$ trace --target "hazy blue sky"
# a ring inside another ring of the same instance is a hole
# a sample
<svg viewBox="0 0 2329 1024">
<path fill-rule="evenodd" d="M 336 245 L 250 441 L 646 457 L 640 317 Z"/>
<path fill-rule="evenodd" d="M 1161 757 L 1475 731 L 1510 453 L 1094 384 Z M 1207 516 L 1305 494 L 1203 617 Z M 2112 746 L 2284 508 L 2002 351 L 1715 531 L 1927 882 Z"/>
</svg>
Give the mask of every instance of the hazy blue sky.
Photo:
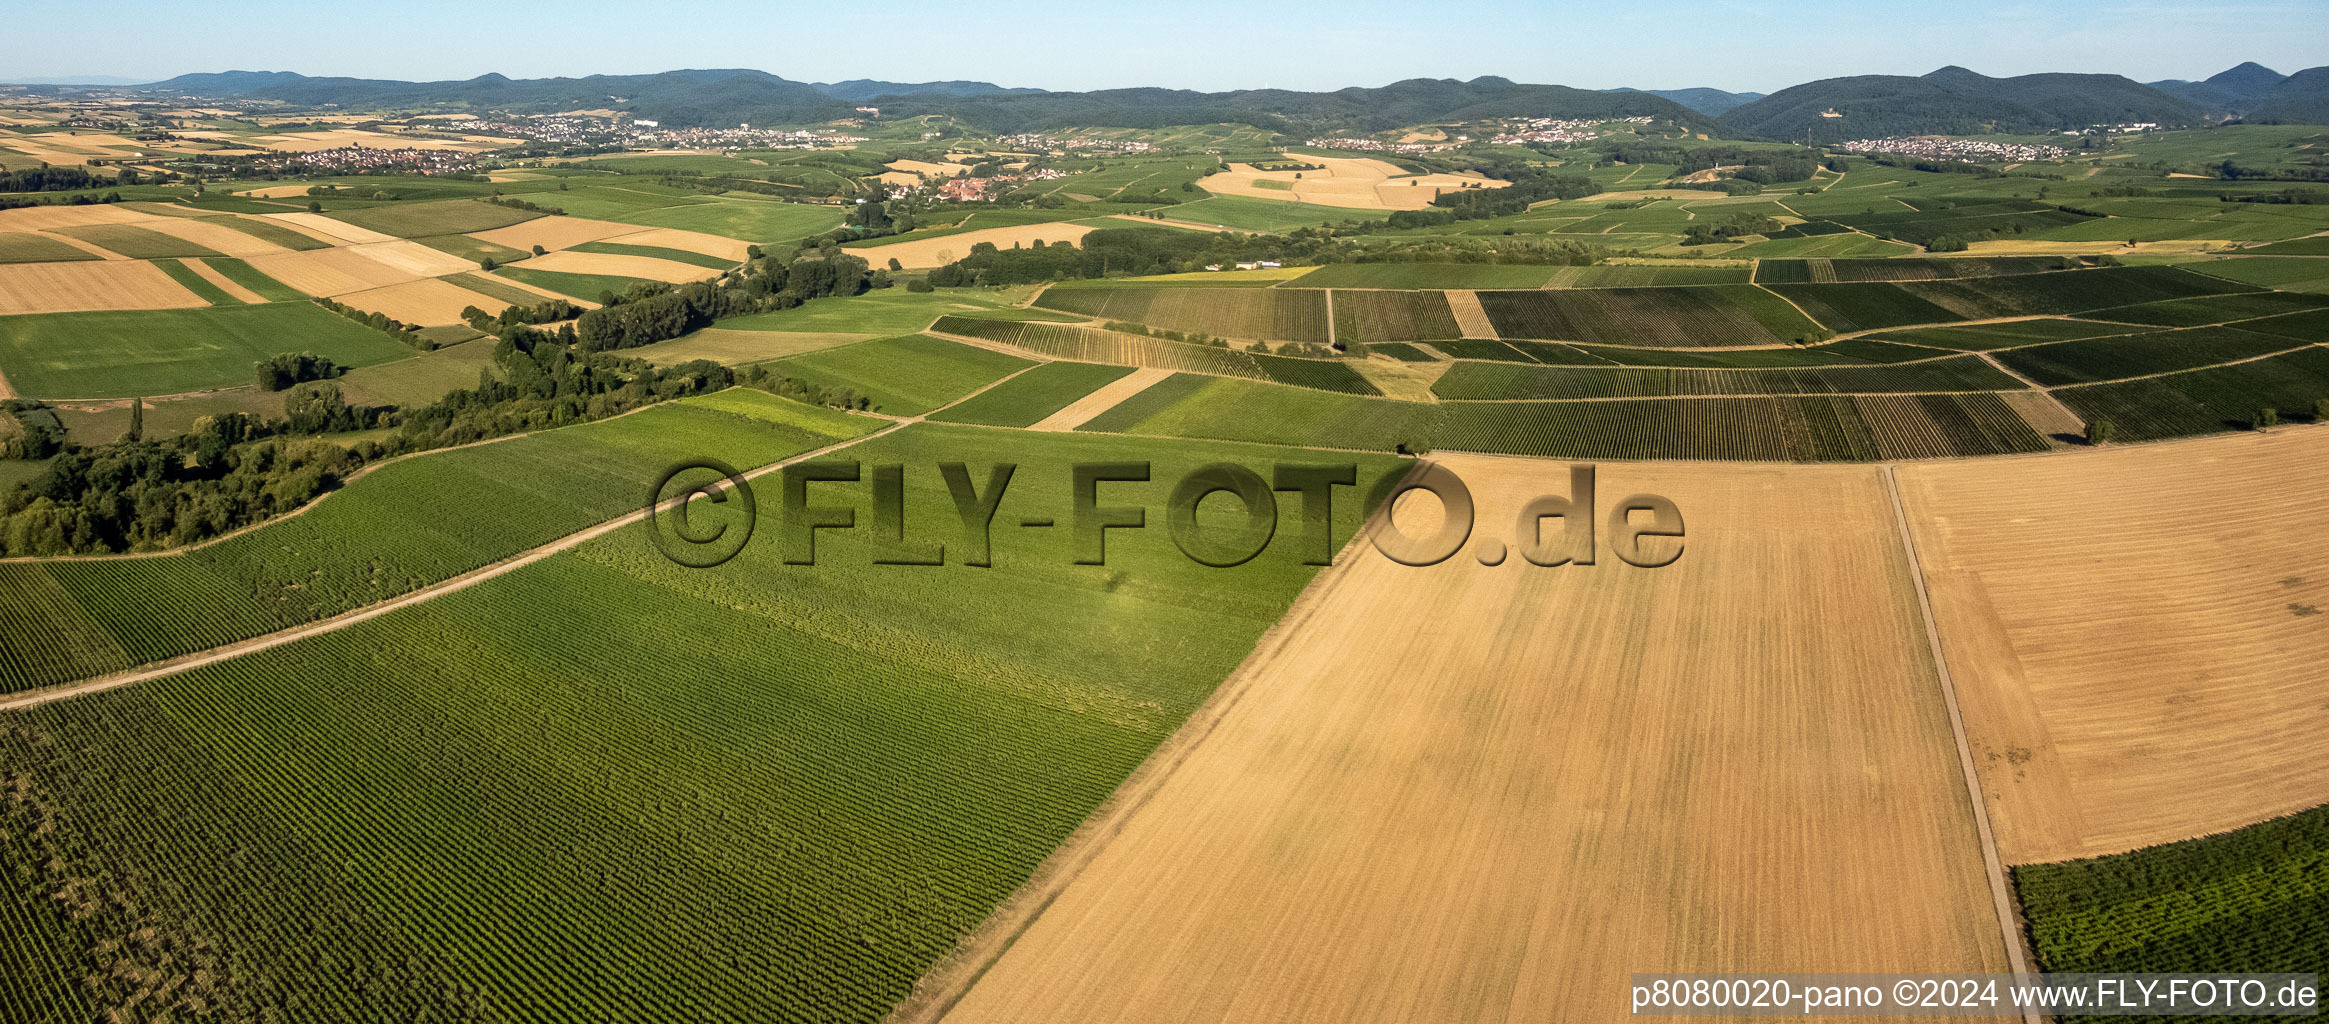
<svg viewBox="0 0 2329 1024">
<path fill-rule="evenodd" d="M 286 70 L 307 74 L 433 80 L 500 72 L 516 78 L 650 72 L 686 67 L 749 67 L 805 81 L 974 79 L 1059 90 L 1152 85 L 1214 90 L 1253 87 L 1324 89 L 1421 77 L 1499 76 L 1591 88 L 1708 86 L 1760 92 L 1843 73 L 1921 73 L 1953 63 L 1995 76 L 2044 71 L 2113 72 L 2144 80 L 2204 77 L 2246 59 L 2286 72 L 2329 62 L 2329 4 L 2319 0 L 1956 2 L 1904 4 L 1880 0 L 1601 3 L 1252 0 L 1117 4 L 1074 2 L 816 4 L 624 0 L 411 0 L 385 5 L 115 0 L 98 8 L 28 3 L 0 37 L 0 82 L 84 74 L 160 78 L 191 71 Z"/>
</svg>

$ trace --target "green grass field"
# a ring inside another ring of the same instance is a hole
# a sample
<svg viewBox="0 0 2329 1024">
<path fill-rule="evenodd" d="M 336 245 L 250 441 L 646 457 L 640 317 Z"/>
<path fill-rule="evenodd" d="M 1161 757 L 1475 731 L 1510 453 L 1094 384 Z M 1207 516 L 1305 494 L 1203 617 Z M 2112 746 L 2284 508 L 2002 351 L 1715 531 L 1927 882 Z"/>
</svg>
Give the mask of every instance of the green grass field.
<svg viewBox="0 0 2329 1024">
<path fill-rule="evenodd" d="M 211 268 L 269 302 L 304 301 L 307 296 L 273 279 L 240 259 L 229 257 L 212 257 L 202 260 Z"/>
<path fill-rule="evenodd" d="M 1071 362 L 1042 363 L 932 418 L 948 422 L 1015 427 L 1024 427 L 1038 422 L 1104 386 L 1131 373 L 1133 368 Z"/>
<path fill-rule="evenodd" d="M 583 274 L 532 269 L 522 266 L 502 266 L 491 272 L 540 288 L 586 301 L 597 302 L 602 293 L 624 294 L 633 284 L 641 283 L 643 279 L 612 275 Z M 529 293 L 523 304 L 532 304 L 544 301 L 543 297 Z"/>
<path fill-rule="evenodd" d="M 821 333 L 902 334 L 921 331 L 941 315 L 977 316 L 992 311 L 1005 310 L 1028 293 L 1027 289 L 990 290 L 980 289 L 948 289 L 924 293 L 910 292 L 903 288 L 889 288 L 851 297 L 818 298 L 791 309 L 725 319 L 718 324 L 721 329 Z"/>
<path fill-rule="evenodd" d="M 1300 227 L 1352 222 L 1384 221 L 1388 212 L 1340 208 L 1289 201 L 1281 202 L 1241 196 L 1211 196 L 1204 199 L 1167 208 L 1164 212 L 1169 219 L 1249 231 L 1281 232 Z"/>
<path fill-rule="evenodd" d="M 221 288 L 199 274 L 179 260 L 155 260 L 153 265 L 175 281 L 214 307 L 246 305 L 243 301 L 230 295 Z"/>
<path fill-rule="evenodd" d="M 477 1013 L 514 1019 L 875 1020 L 1034 869 L 1235 667 L 1316 571 L 1299 563 L 1295 502 L 1280 502 L 1278 538 L 1259 559 L 1229 570 L 1197 565 L 1170 545 L 1160 503 L 1172 481 L 1208 462 L 1323 461 L 1282 449 L 922 425 L 862 444 L 848 458 L 905 466 L 908 535 L 946 543 L 950 567 L 877 565 L 864 486 L 816 484 L 813 502 L 857 504 L 858 531 L 820 531 L 817 565 L 784 565 L 772 534 L 717 570 L 679 569 L 628 529 L 472 589 L 321 637 L 98 697 L 0 717 L 0 764 L 44 811 L 39 839 L 0 847 L 13 941 L 0 948 L 11 1020 L 90 1019 L 123 998 L 117 986 L 79 984 L 108 970 L 94 939 L 128 932 L 123 906 L 161 943 L 231 947 L 242 970 L 213 981 L 219 1013 L 290 1004 L 313 1016 L 417 1020 Z M 1071 565 L 1068 531 L 995 528 L 993 568 L 972 570 L 936 462 L 1016 463 L 997 524 L 1043 515 L 1067 522 L 1071 463 L 1126 459 L 1150 462 L 1155 483 L 1105 485 L 1106 501 L 1150 505 L 1149 529 L 1109 531 L 1106 566 Z M 49 909 L 63 877 L 104 873 L 97 912 L 79 922 Z M 1363 510 L 1355 488 L 1337 488 L 1333 542 L 1349 537 Z M 1362 484 L 1399 463 L 1362 458 Z M 26 814 L 15 800 L 0 807 L 12 827 Z"/>
<path fill-rule="evenodd" d="M 773 370 L 829 388 L 848 388 L 872 401 L 875 411 L 904 416 L 921 415 L 1035 363 L 1030 360 L 924 335 L 907 335 L 854 344 L 781 359 L 768 365 Z"/>
<path fill-rule="evenodd" d="M 56 233 L 70 236 L 133 259 L 149 259 L 222 255 L 213 249 L 154 230 L 121 224 L 100 224 L 58 228 Z"/>
<path fill-rule="evenodd" d="M 202 218 L 202 222 L 232 229 L 295 251 L 306 251 L 331 247 L 329 243 L 273 222 L 253 217 L 223 216 Z"/>
<path fill-rule="evenodd" d="M 0 263 L 64 262 L 102 259 L 98 255 L 48 236 L 27 232 L 0 232 Z"/>
<path fill-rule="evenodd" d="M 361 366 L 410 356 L 413 349 L 387 336 L 301 301 L 212 309 L 91 312 L 0 317 L 0 369 L 20 394 L 34 397 L 101 398 L 155 395 L 250 384 L 255 362 L 281 353 L 304 351 L 330 357 L 338 366 Z"/>
<path fill-rule="evenodd" d="M 594 241 L 571 247 L 571 251 L 647 257 L 677 262 L 715 270 L 728 270 L 737 267 L 737 262 L 718 257 L 690 251 L 653 246 L 632 245 L 601 241 Z"/>
</svg>

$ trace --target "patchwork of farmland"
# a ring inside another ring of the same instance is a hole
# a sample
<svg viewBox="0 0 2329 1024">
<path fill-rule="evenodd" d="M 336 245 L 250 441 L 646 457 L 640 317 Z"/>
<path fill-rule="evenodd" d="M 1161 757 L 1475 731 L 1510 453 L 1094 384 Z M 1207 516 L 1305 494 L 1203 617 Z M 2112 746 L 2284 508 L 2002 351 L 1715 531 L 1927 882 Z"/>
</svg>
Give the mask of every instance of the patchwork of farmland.
<svg viewBox="0 0 2329 1024">
<path fill-rule="evenodd" d="M 1335 341 L 1343 344 L 1454 338 L 1461 333 L 1443 292 L 1430 291 L 1337 290 L 1331 293 Z"/>
<path fill-rule="evenodd" d="M 2256 360 L 2132 380 L 2061 388 L 2053 394 L 2089 422 L 2102 418 L 2113 422 L 2119 439 L 2137 441 L 2246 429 L 2255 424 L 2263 408 L 2273 408 L 2289 420 L 2310 419 L 2318 401 L 2329 397 L 2329 350 L 2316 346 Z"/>
<path fill-rule="evenodd" d="M 209 309 L 93 312 L 0 318 L 0 370 L 20 394 L 39 397 L 86 398 L 170 394 L 251 383 L 253 363 L 291 349 L 327 356 L 340 366 L 360 366 L 413 356 L 412 347 L 303 301 Z"/>
</svg>

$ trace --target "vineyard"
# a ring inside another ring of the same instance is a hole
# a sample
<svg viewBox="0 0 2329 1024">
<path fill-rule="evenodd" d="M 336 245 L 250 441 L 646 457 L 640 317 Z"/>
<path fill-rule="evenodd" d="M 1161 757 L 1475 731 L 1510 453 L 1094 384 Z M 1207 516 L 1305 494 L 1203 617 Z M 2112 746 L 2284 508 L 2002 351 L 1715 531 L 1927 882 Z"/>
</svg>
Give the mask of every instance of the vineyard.
<svg viewBox="0 0 2329 1024">
<path fill-rule="evenodd" d="M 1574 399 L 1722 395 L 1768 395 L 1951 392 L 2019 389 L 2022 384 L 1978 357 L 1966 355 L 1921 362 L 1887 365 L 1752 369 L 1633 368 L 1573 368 L 1467 361 L 1457 363 L 1433 385 L 1433 392 L 1445 400 Z"/>
<path fill-rule="evenodd" d="M 2057 257 L 1999 257 L 1987 258 L 1800 259 L 1764 259 L 1757 262 L 1753 277 L 1756 283 L 1833 283 L 1892 282 L 2003 276 L 2078 269 L 2079 261 Z"/>
<path fill-rule="evenodd" d="M 1120 332 L 1037 322 L 1000 321 L 944 316 L 931 327 L 933 331 L 995 341 L 1055 359 L 1093 362 L 1265 380 L 1350 394 L 1377 395 L 1381 391 L 1343 361 L 1274 356 L 1184 342 L 1169 341 Z"/>
<path fill-rule="evenodd" d="M 1162 329 L 1228 338 L 1275 341 L 1286 340 L 1322 345 L 1329 342 L 1325 292 L 1307 289 L 1104 286 L 1047 288 L 1036 301 L 1037 306 L 1104 319 L 1135 322 Z"/>
<path fill-rule="evenodd" d="M 2166 300 L 2255 289 L 2167 267 L 2145 266 L 1999 277 L 1893 283 L 1775 284 L 1767 287 L 1792 301 L 1829 329 L 1848 333 L 1917 324 L 2016 316 L 2063 315 Z"/>
<path fill-rule="evenodd" d="M 1806 337 L 1817 328 L 1787 303 L 1768 292 L 1746 284 L 1677 288 L 1613 288 L 1523 291 L 1485 291 L 1477 293 L 1482 306 L 1501 337 L 1652 347 L 1682 347 L 1775 345 Z"/>
<path fill-rule="evenodd" d="M 2000 351 L 1995 357 L 2009 368 L 2042 385 L 2053 386 L 2113 380 L 2197 368 L 2289 350 L 2306 343 L 2226 326 L 2201 328 L 2063 342 Z"/>
<path fill-rule="evenodd" d="M 2329 308 L 2329 299 L 2304 294 L 2284 292 L 2247 292 L 2160 301 L 2152 303 L 2103 309 L 2088 314 L 2094 319 L 2168 327 L 2199 326 L 2292 312 Z"/>
<path fill-rule="evenodd" d="M 2329 350 L 2313 347 L 2259 360 L 2126 381 L 2063 388 L 2052 393 L 2087 421 L 2109 419 L 2122 439 L 2137 441 L 2251 428 L 2261 408 L 2272 407 L 2288 420 L 2309 420 L 2318 400 L 2329 397 Z"/>
<path fill-rule="evenodd" d="M 1524 289 L 1542 287 L 1561 267 L 1520 265 L 1396 263 L 1343 263 L 1320 267 L 1282 286 L 1289 288 L 1464 290 L 1468 289 Z"/>
<path fill-rule="evenodd" d="M 931 418 L 948 422 L 1017 427 L 1033 424 L 1133 371 L 1131 367 L 1060 361 L 1040 364 Z"/>
<path fill-rule="evenodd" d="M 1416 403 L 1335 395 L 1233 379 L 1181 376 L 1161 383 L 1080 428 L 1086 430 L 1390 452 L 1404 442 L 1412 451 L 1427 446 L 1440 407 Z"/>
<path fill-rule="evenodd" d="M 1781 461 L 1856 461 L 1969 456 L 2044 451 L 2047 443 L 1994 394 L 1779 398 L 1643 399 L 1638 401 L 1456 404 L 1446 405 L 1433 440 L 1438 448 L 1567 458 L 1680 459 L 1739 459 Z"/>
<path fill-rule="evenodd" d="M 884 1015 L 929 964 L 990 912 L 1236 665 L 1314 573 L 1287 543 L 1234 570 L 1198 566 L 1173 548 L 1160 525 L 1110 536 L 1107 566 L 1072 566 L 1065 531 L 996 531 L 995 567 L 974 571 L 872 565 L 872 537 L 828 531 L 816 566 L 788 566 L 764 543 L 713 573 L 674 567 L 630 529 L 452 595 L 321 636 L 138 686 L 0 716 L 0 892 L 0 1018 L 30 1024 L 106 1019 L 871 1021 Z M 1286 452 L 1234 446 L 917 426 L 867 444 L 862 458 L 924 468 L 945 459 L 1019 464 L 1001 515 L 1067 515 L 1069 463 L 1132 458 L 1153 461 L 1160 482 L 1226 457 L 1266 468 Z M 959 523 L 936 472 L 908 473 L 909 532 L 958 544 Z M 1349 536 L 1363 510 L 1352 489 L 1338 495 L 1337 540 Z M 1110 499 L 1161 504 L 1160 484 L 1111 486 Z M 1362 483 L 1394 463 L 1363 460 Z"/>
<path fill-rule="evenodd" d="M 1719 266 L 1705 267 L 1602 264 L 1557 268 L 1545 288 L 1667 287 L 1748 283 L 1751 271 L 1747 266 Z"/>
<path fill-rule="evenodd" d="M 197 550 L 155 557 L 0 563 L 0 691 L 12 691 L 110 672 L 249 638 L 382 601 L 509 556 L 642 506 L 646 487 L 675 459 L 708 455 L 740 467 L 759 465 L 874 429 L 876 421 L 790 403 L 756 392 L 732 392 L 648 409 L 616 419 L 389 462 L 303 512 Z M 697 405 L 706 401 L 756 406 L 754 416 Z"/>
<path fill-rule="evenodd" d="M 2154 328 L 2063 319 L 2031 319 L 1997 323 L 1921 328 L 1885 332 L 1874 337 L 1884 340 L 1966 351 L 1984 351 L 2049 342 L 2145 333 Z"/>
<path fill-rule="evenodd" d="M 1394 342 L 1373 343 L 1368 346 L 1369 353 L 1381 355 L 1403 362 L 1433 362 L 1435 358 L 1413 345 Z"/>
<path fill-rule="evenodd" d="M 870 401 L 874 410 L 897 415 L 916 415 L 930 411 L 1033 364 L 1026 360 L 992 350 L 923 335 L 906 336 L 867 341 L 780 359 L 768 364 L 776 371 L 824 388 L 847 391 Z"/>
<path fill-rule="evenodd" d="M 1421 291 L 1338 290 L 1331 292 L 1336 340 L 1343 344 L 1456 338 L 1463 334 L 1450 310 L 1444 291 Z"/>
<path fill-rule="evenodd" d="M 2329 974 L 2329 806 L 2227 832 L 2098 858 L 2017 866 L 2012 871 L 2041 969 L 2052 972 L 2281 972 Z"/>
</svg>

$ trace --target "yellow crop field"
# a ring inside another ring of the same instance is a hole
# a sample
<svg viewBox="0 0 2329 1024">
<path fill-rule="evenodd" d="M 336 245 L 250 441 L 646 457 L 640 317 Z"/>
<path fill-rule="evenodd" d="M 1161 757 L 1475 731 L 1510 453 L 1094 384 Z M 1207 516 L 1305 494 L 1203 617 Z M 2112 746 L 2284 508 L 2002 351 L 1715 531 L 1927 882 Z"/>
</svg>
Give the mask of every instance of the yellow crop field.
<svg viewBox="0 0 2329 1024">
<path fill-rule="evenodd" d="M 377 312 L 409 324 L 442 325 L 460 323 L 462 311 L 470 306 L 496 313 L 510 304 L 438 279 L 423 279 L 379 288 L 340 295 L 338 300 L 367 312 Z"/>
<path fill-rule="evenodd" d="M 396 241 L 396 237 L 360 227 L 316 213 L 295 212 L 266 214 L 262 216 L 336 245 Z"/>
<path fill-rule="evenodd" d="M 532 258 L 524 265 L 530 269 L 575 274 L 620 276 L 676 283 L 684 283 L 718 277 L 721 271 L 679 262 L 648 257 L 589 252 L 560 251 Z"/>
<path fill-rule="evenodd" d="M 658 228 L 604 239 L 615 244 L 669 248 L 741 262 L 747 258 L 749 245 L 742 241 L 701 232 L 669 228 Z"/>
<path fill-rule="evenodd" d="M 1040 224 L 986 229 L 883 245 L 842 247 L 848 251 L 865 258 L 876 267 L 885 267 L 890 259 L 896 259 L 907 269 L 936 268 L 967 256 L 973 246 L 987 241 L 1004 250 L 1037 242 L 1077 241 L 1092 230 L 1089 226 L 1067 223 Z"/>
<path fill-rule="evenodd" d="M 2054 860 L 2116 852 L 2236 828 L 2329 801 L 2329 732 L 2321 728 L 2329 699 L 2329 634 L 2316 613 L 2329 605 L 2329 546 L 2321 542 L 2319 487 L 2301 484 L 2329 479 L 2329 430 L 2315 427 L 2023 459 L 1909 464 L 1897 472 L 2003 856 L 2013 862 Z"/>
<path fill-rule="evenodd" d="M 1685 553 L 1670 567 L 1643 570 L 1618 561 L 1603 530 L 1596 566 L 1481 565 L 1470 550 L 1430 569 L 1398 565 L 1368 549 L 1343 554 L 1208 704 L 1014 901 L 925 984 L 902 1019 L 958 1022 L 1307 1020 L 1604 1021 L 1626 1016 L 1629 971 L 2004 971 L 2009 961 L 1897 520 L 1880 469 L 1638 464 L 1600 466 L 1600 512 L 1628 493 L 1663 494 L 1686 516 Z M 1481 507 L 1474 536 L 1508 537 L 1526 499 L 1571 491 L 1565 463 L 1463 456 L 1446 460 Z M 1433 530 L 1433 499 L 1413 495 L 1398 517 L 1410 534 Z"/>
<path fill-rule="evenodd" d="M 610 239 L 620 235 L 640 233 L 640 226 L 574 217 L 545 216 L 506 227 L 468 234 L 470 238 L 529 252 L 538 244 L 548 250 L 560 250 L 587 242 Z"/>
<path fill-rule="evenodd" d="M 1376 159 L 1305 156 L 1292 158 L 1324 168 L 1304 171 L 1263 171 L 1249 164 L 1232 163 L 1228 169 L 1198 180 L 1198 186 L 1212 193 L 1283 201 L 1289 198 L 1312 204 L 1356 209 L 1397 210 L 1426 208 L 1440 192 L 1475 186 L 1483 188 L 1506 187 L 1509 183 L 1468 173 L 1439 173 L 1411 175 L 1395 165 Z"/>
<path fill-rule="evenodd" d="M 87 261 L 60 263 L 0 264 L 0 315 L 111 310 L 185 308 L 205 306 L 209 303 L 185 289 L 149 261 Z"/>
</svg>

